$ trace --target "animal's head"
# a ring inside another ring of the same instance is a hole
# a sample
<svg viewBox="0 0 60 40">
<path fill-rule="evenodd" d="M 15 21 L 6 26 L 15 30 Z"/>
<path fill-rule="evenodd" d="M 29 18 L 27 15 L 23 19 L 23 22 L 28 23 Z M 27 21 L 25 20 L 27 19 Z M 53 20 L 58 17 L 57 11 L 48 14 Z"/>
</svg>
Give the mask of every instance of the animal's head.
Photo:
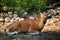
<svg viewBox="0 0 60 40">
<path fill-rule="evenodd" d="M 48 17 L 48 15 L 46 14 L 42 14 L 39 16 L 43 19 L 49 18 Z"/>
</svg>

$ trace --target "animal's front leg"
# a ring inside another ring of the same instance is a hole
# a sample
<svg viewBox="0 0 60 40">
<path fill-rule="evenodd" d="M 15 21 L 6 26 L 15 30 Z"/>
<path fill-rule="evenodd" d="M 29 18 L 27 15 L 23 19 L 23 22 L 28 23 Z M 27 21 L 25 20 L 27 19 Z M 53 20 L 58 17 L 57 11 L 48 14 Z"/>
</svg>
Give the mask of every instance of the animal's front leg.
<svg viewBox="0 0 60 40">
<path fill-rule="evenodd" d="M 35 35 L 35 34 L 39 34 L 39 31 L 36 30 L 31 27 L 30 27 L 28 31 L 28 34 Z"/>
<path fill-rule="evenodd" d="M 31 27 L 30 26 L 28 32 L 39 32 L 37 30 Z"/>
</svg>

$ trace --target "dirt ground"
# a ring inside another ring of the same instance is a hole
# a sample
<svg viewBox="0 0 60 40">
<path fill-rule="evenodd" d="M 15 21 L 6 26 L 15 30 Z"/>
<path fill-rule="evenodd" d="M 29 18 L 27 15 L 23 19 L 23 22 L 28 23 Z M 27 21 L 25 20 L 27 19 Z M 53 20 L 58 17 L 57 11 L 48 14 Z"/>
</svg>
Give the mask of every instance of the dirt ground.
<svg viewBox="0 0 60 40">
<path fill-rule="evenodd" d="M 40 34 L 33 35 L 29 34 L 28 36 L 28 34 L 24 34 L 12 35 L 8 35 L 6 36 L 7 35 L 1 36 L 0 35 L 0 40 L 60 40 L 60 35 L 58 34 L 52 33 L 54 34 L 50 33 L 38 33 Z"/>
</svg>

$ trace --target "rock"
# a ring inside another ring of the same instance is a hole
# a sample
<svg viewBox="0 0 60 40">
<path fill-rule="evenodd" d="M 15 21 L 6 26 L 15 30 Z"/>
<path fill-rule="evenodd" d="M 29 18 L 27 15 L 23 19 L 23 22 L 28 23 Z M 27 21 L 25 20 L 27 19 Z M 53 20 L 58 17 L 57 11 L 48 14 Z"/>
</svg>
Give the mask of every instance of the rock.
<svg viewBox="0 0 60 40">
<path fill-rule="evenodd" d="M 57 14 L 56 11 L 57 10 L 51 9 L 49 11 L 48 9 L 48 14 L 51 14 L 51 16 L 55 16 Z"/>
<path fill-rule="evenodd" d="M 3 22 L 5 20 L 2 18 L 0 18 L 0 22 Z"/>
<path fill-rule="evenodd" d="M 60 7 L 59 7 L 55 9 L 51 9 L 47 10 L 48 17 L 49 16 L 51 17 L 60 16 Z"/>
<path fill-rule="evenodd" d="M 10 21 L 10 18 L 8 17 L 6 17 L 5 20 L 6 23 Z"/>
<path fill-rule="evenodd" d="M 58 18 L 50 18 L 52 19 L 48 19 L 43 29 L 42 28 L 42 32 L 51 32 L 60 33 L 60 19 Z"/>
</svg>

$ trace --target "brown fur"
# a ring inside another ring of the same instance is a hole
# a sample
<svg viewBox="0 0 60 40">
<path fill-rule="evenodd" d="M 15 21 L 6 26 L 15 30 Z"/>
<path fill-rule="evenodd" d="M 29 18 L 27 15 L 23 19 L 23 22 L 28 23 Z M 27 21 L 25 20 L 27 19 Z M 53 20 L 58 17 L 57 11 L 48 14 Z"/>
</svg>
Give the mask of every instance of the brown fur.
<svg viewBox="0 0 60 40">
<path fill-rule="evenodd" d="M 18 30 L 20 32 L 32 32 L 41 31 L 42 27 L 43 29 L 45 19 L 47 18 L 47 14 L 41 14 L 40 18 L 36 20 L 34 19 L 26 19 L 22 21 L 18 22 L 20 21 L 18 21 L 10 25 L 10 27 L 6 27 L 10 29 L 10 31 Z"/>
</svg>

